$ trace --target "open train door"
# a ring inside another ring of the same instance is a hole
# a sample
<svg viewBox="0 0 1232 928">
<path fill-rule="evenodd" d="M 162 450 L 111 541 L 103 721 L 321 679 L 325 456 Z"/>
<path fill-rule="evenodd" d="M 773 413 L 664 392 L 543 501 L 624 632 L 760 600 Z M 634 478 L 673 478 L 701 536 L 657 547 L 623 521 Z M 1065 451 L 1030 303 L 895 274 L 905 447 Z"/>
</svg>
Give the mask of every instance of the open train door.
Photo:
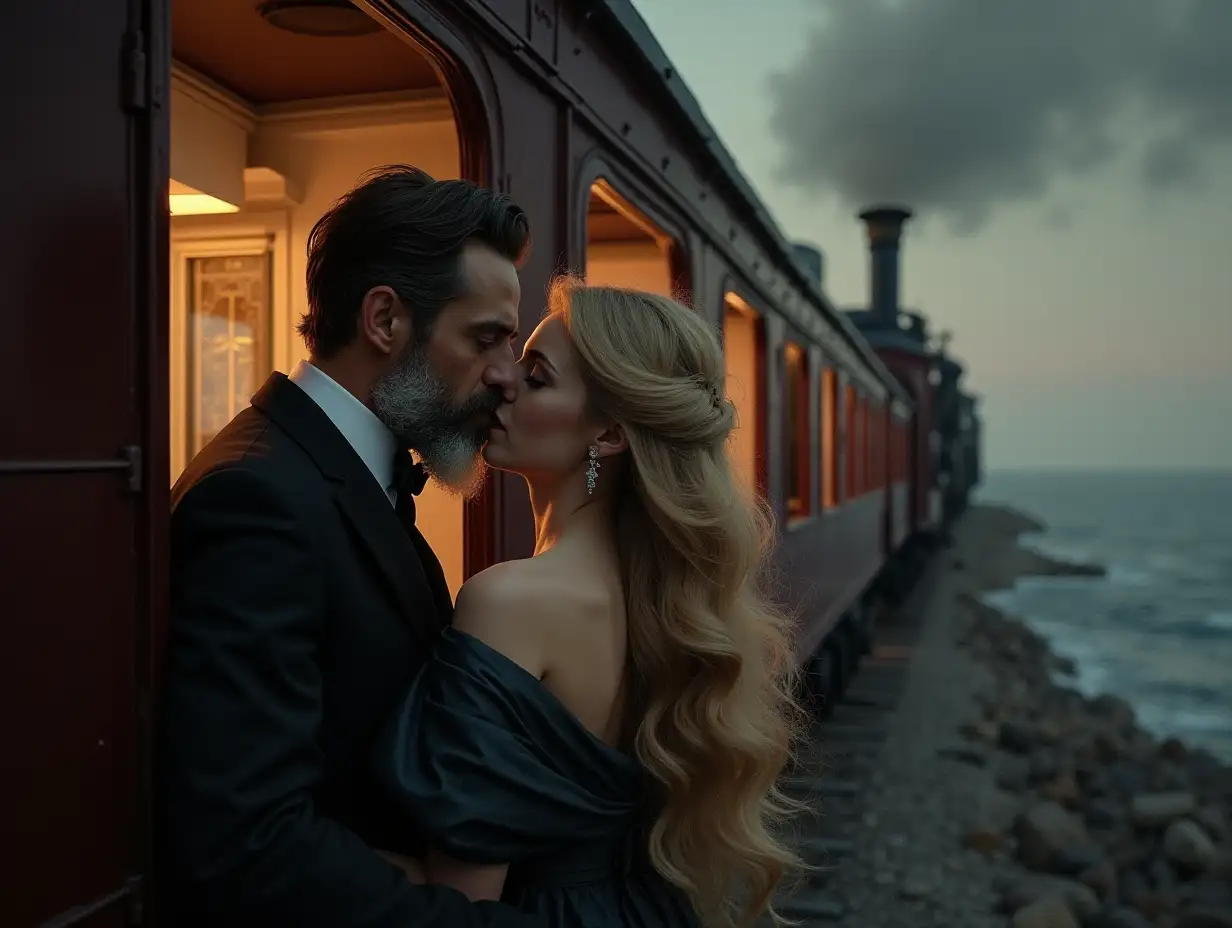
<svg viewBox="0 0 1232 928">
<path fill-rule="evenodd" d="M 4 734 L 0 787 L 4 870 L 0 895 L 0 924 L 108 927 L 143 923 L 149 862 L 149 745 L 154 657 L 161 637 L 167 488 L 166 434 L 167 10 L 169 0 L 14 0 L 5 4 L 0 39 L 0 73 L 7 126 L 0 175 L 0 658 L 0 729 Z"/>
</svg>

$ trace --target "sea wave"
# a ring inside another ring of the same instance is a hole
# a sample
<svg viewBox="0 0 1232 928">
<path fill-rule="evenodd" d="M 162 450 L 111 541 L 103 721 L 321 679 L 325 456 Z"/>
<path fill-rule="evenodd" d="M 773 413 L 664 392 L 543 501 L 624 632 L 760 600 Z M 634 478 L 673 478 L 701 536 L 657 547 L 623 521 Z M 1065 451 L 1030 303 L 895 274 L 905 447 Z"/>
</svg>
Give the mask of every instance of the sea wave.
<svg viewBox="0 0 1232 928">
<path fill-rule="evenodd" d="M 1210 628 L 1228 632 L 1232 632 L 1232 611 L 1221 611 L 1209 614 L 1203 621 L 1203 625 Z"/>
<path fill-rule="evenodd" d="M 1137 711 L 1145 728 L 1160 737 L 1177 736 L 1232 759 L 1232 706 L 1227 696 L 1228 680 L 1222 664 L 1196 643 L 1206 637 L 1221 646 L 1232 647 L 1232 613 L 1216 612 L 1182 630 L 1174 616 L 1156 602 L 1121 600 L 1115 578 L 1030 577 L 1020 579 L 1013 588 L 991 592 L 982 597 L 987 604 L 1019 619 L 1047 639 L 1054 652 L 1074 662 L 1074 675 L 1056 674 L 1053 681 L 1092 697 L 1108 692 L 1127 699 Z"/>
</svg>

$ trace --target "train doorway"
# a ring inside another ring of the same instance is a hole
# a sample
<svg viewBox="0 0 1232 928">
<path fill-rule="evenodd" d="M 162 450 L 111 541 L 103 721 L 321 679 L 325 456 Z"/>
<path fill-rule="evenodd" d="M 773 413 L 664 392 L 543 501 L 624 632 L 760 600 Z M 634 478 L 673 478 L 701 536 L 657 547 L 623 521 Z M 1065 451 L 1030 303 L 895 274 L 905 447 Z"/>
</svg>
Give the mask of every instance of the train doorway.
<svg viewBox="0 0 1232 928">
<path fill-rule="evenodd" d="M 361 4 L 391 12 L 381 20 L 338 4 L 260 4 L 246 0 L 64 0 L 6 5 L 0 56 L 7 64 L 4 100 L 19 131 L 6 142 L 0 275 L 7 297 L 0 308 L 8 339 L 0 339 L 0 365 L 12 386 L 0 398 L 0 542 L 7 646 L 0 660 L 0 720 L 12 746 L 0 775 L 10 858 L 1 907 L 4 924 L 110 926 L 159 923 L 152 908 L 151 781 L 152 730 L 165 621 L 168 486 L 194 452 L 243 404 L 272 368 L 286 370 L 303 356 L 294 327 L 303 307 L 305 237 L 317 215 L 369 167 L 396 161 L 415 163 L 438 177 L 479 176 L 487 145 L 483 127 L 461 133 L 449 100 L 475 101 L 471 88 L 446 88 L 428 54 L 390 26 L 400 9 L 385 0 Z M 420 520 L 456 588 L 463 576 L 463 503 L 428 489 L 419 503 Z"/>
<path fill-rule="evenodd" d="M 193 455 L 243 407 L 273 370 L 289 373 L 306 353 L 295 327 L 306 309 L 305 280 L 307 234 L 324 210 L 371 168 L 390 163 L 411 163 L 439 179 L 462 176 L 459 130 L 444 83 L 425 54 L 408 40 L 356 7 L 256 4 L 246 0 L 172 0 L 169 391 L 170 481 L 174 482 Z M 417 523 L 439 556 L 454 593 L 465 579 L 464 502 L 431 484 L 417 500 Z"/>
</svg>

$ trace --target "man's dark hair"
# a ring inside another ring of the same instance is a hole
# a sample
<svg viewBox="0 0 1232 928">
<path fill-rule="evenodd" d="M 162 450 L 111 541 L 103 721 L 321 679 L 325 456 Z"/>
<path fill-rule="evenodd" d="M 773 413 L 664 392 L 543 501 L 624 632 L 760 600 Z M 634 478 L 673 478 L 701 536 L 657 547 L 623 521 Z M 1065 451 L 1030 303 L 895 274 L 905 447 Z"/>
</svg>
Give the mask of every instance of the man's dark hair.
<svg viewBox="0 0 1232 928">
<path fill-rule="evenodd" d="M 297 327 L 313 357 L 327 358 L 349 345 L 357 334 L 361 300 L 372 287 L 390 286 L 410 311 L 417 336 L 427 333 L 444 305 L 462 295 L 465 287 L 460 261 L 462 247 L 469 241 L 481 242 L 517 264 L 529 250 L 529 222 L 524 212 L 506 195 L 496 193 L 465 180 L 436 181 L 422 170 L 406 165 L 389 165 L 368 171 L 357 186 L 340 199 L 316 222 L 308 238 L 307 282 L 308 310 Z"/>
</svg>

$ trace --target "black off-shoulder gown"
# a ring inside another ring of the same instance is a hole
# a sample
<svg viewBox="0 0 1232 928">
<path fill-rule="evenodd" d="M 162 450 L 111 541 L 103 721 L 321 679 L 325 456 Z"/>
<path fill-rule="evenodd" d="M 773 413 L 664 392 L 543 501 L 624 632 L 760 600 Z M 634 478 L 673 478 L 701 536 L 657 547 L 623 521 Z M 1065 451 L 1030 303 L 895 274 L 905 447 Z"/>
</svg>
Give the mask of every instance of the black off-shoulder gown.
<svg viewBox="0 0 1232 928">
<path fill-rule="evenodd" d="M 538 915 L 549 928 L 696 928 L 698 922 L 686 897 L 655 873 L 646 856 L 646 792 L 644 775 L 635 759 L 598 739 L 532 674 L 472 636 L 446 628 L 429 661 L 378 741 L 375 764 L 379 782 L 422 827 L 421 841 L 469 864 L 510 864 L 503 900 L 527 913 Z"/>
</svg>

